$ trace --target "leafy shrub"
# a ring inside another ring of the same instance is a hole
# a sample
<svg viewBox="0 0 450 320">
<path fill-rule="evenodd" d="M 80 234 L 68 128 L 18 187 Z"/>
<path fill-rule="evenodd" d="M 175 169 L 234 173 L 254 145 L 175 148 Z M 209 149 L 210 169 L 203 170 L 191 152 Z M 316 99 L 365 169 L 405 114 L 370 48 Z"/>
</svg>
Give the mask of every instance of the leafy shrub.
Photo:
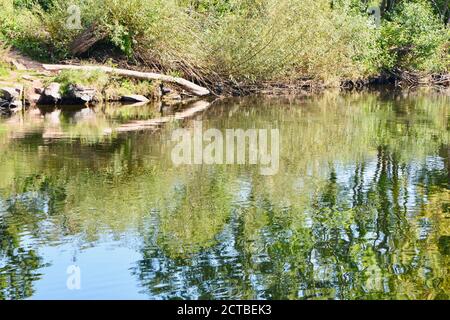
<svg viewBox="0 0 450 320">
<path fill-rule="evenodd" d="M 450 33 L 448 28 L 446 28 L 434 13 L 432 8 L 427 2 L 419 1 L 412 2 L 403 2 L 388 16 L 386 21 L 382 24 L 381 36 L 379 40 L 383 53 L 380 60 L 380 67 L 388 70 L 399 69 L 428 72 L 440 72 L 447 71 L 450 65 L 449 54 L 449 45 Z"/>
<path fill-rule="evenodd" d="M 433 12 L 431 6 L 423 1 L 399 1 L 400 5 L 393 13 L 389 14 L 381 29 L 377 29 L 366 13 L 368 2 L 355 0 L 220 0 L 74 0 L 68 3 L 64 0 L 17 0 L 15 9 L 12 0 L 0 0 L 8 5 L 0 9 L 0 34 L 16 47 L 35 56 L 56 60 L 70 57 L 70 44 L 81 32 L 94 24 L 98 30 L 106 34 L 105 41 L 112 47 L 118 48 L 127 56 L 164 73 L 181 75 L 202 83 L 224 82 L 242 85 L 268 81 L 294 81 L 305 78 L 318 80 L 328 83 L 338 83 L 343 79 L 353 79 L 376 75 L 380 69 L 391 70 L 399 68 L 431 72 L 448 70 L 448 31 Z M 73 30 L 67 27 L 68 6 L 73 4 L 80 8 L 82 30 Z"/>
<path fill-rule="evenodd" d="M 147 64 L 155 66 L 168 73 L 177 72 L 197 79 L 253 82 L 308 77 L 331 81 L 344 77 L 361 77 L 371 71 L 369 61 L 372 54 L 376 35 L 367 18 L 340 8 L 332 10 L 328 0 L 283 0 L 279 1 L 271 0 L 215 0 L 181 1 L 181 5 L 174 0 L 76 0 L 70 3 L 80 7 L 83 29 L 94 23 L 108 35 L 107 40 L 127 55 L 138 57 Z M 45 1 L 45 7 L 27 4 L 22 6 L 32 9 L 21 9 L 19 16 L 34 21 L 27 26 L 20 23 L 20 19 L 14 19 L 15 26 L 7 34 L 15 46 L 39 56 L 38 48 L 50 51 L 55 59 L 68 57 L 70 44 L 80 31 L 68 29 L 66 25 L 68 3 L 63 0 Z"/>
<path fill-rule="evenodd" d="M 180 69 L 186 73 L 209 79 L 224 79 L 235 82 L 247 82 L 285 80 L 293 80 L 303 77 L 311 77 L 332 82 L 342 77 L 363 77 L 372 71 L 369 61 L 376 50 L 376 31 L 368 18 L 338 9 L 332 11 L 327 0 L 283 0 L 279 1 L 271 0 L 252 0 L 258 4 L 254 6 L 246 6 L 244 1 L 239 6 L 233 1 L 229 13 L 218 18 L 209 15 L 195 16 L 182 14 L 175 17 L 169 15 L 156 21 L 147 35 L 151 41 L 141 41 L 137 47 L 138 52 L 148 60 L 152 58 L 163 64 L 166 70 Z"/>
<path fill-rule="evenodd" d="M 148 28 L 151 23 L 151 10 L 158 1 L 148 0 L 129 0 L 125 1 L 115 0 L 76 0 L 69 2 L 62 0 L 53 0 L 51 1 L 45 1 L 44 7 L 34 2 L 25 6 L 31 8 L 27 10 L 20 8 L 20 15 L 31 14 L 34 18 L 32 26 L 34 30 L 40 30 L 44 37 L 38 37 L 30 30 L 21 26 L 18 29 L 41 43 L 51 44 L 53 56 L 57 59 L 62 59 L 70 56 L 70 46 L 75 37 L 79 35 L 81 31 L 95 23 L 99 30 L 107 33 L 107 40 L 128 55 L 133 54 L 133 44 L 136 38 L 140 37 Z M 80 9 L 81 17 L 81 30 L 70 28 L 67 23 L 70 16 L 68 8 L 74 5 Z M 7 38 L 12 39 L 12 34 Z M 16 23 L 18 19 L 14 19 Z"/>
<path fill-rule="evenodd" d="M 41 9 L 30 3 L 28 4 L 34 8 L 32 9 L 27 9 L 25 5 L 17 7 L 14 7 L 13 0 L 0 0 L 0 39 L 13 46 L 25 53 L 37 59 L 46 61 L 50 60 L 55 56 L 55 52 L 52 48 L 51 39 L 45 29 L 40 18 L 37 10 L 34 9 Z"/>
</svg>

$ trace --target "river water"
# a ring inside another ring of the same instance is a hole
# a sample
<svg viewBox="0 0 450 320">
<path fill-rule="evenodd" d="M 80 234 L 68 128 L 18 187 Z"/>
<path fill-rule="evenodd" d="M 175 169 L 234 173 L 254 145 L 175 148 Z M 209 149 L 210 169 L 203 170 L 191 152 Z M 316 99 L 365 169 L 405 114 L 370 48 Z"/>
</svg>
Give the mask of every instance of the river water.
<svg viewBox="0 0 450 320">
<path fill-rule="evenodd" d="M 250 97 L 217 101 L 190 119 L 170 121 L 156 130 L 115 130 L 127 123 L 159 117 L 161 111 L 158 106 L 100 106 L 93 108 L 33 109 L 0 119 L 0 299 L 375 299 L 450 299 L 450 143 L 449 138 L 450 96 L 431 91 L 391 92 L 376 91 L 359 93 L 327 92 L 313 97 Z M 278 129 L 280 136 L 279 171 L 272 175 L 261 175 L 260 165 L 175 165 L 171 159 L 174 143 L 171 139 L 174 129 L 192 130 L 195 120 L 202 122 L 203 129 Z"/>
</svg>

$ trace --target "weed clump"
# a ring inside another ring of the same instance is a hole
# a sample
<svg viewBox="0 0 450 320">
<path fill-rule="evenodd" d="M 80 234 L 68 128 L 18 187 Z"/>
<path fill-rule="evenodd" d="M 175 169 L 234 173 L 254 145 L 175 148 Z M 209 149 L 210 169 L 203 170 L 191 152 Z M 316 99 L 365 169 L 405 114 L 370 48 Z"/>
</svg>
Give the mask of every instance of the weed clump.
<svg viewBox="0 0 450 320">
<path fill-rule="evenodd" d="M 70 85 L 82 85 L 89 86 L 101 91 L 106 87 L 110 80 L 109 75 L 101 71 L 96 70 L 92 71 L 66 70 L 62 70 L 51 82 L 56 82 L 61 85 L 60 90 L 62 94 L 68 93 Z"/>
</svg>

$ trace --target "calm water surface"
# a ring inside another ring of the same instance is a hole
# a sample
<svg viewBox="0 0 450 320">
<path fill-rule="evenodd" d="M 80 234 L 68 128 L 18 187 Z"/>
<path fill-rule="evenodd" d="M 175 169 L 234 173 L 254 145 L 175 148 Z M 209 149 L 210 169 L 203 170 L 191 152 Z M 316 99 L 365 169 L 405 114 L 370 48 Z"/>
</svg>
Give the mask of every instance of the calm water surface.
<svg viewBox="0 0 450 320">
<path fill-rule="evenodd" d="M 376 92 L 344 94 L 327 93 L 311 98 L 247 98 L 217 102 L 208 110 L 196 116 L 206 128 L 279 129 L 281 137 L 280 172 L 273 176 L 261 176 L 258 166 L 205 165 L 173 167 L 170 156 L 173 144 L 170 140 L 172 131 L 177 127 L 193 128 L 192 120 L 171 123 L 158 132 L 115 133 L 114 128 L 131 120 L 151 118 L 159 114 L 155 106 L 78 108 L 65 111 L 35 109 L 0 120 L 0 299 L 226 299 L 450 299 L 450 148 L 449 133 L 450 99 L 448 95 L 426 92 L 388 94 Z M 81 269 L 81 290 L 69 290 L 67 268 L 73 264 Z"/>
</svg>

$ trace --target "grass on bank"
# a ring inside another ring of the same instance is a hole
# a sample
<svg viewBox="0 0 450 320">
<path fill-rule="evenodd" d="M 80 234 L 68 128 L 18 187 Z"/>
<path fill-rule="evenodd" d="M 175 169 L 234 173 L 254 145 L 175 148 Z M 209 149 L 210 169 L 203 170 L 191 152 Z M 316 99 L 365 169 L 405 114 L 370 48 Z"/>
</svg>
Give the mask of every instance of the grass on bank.
<svg viewBox="0 0 450 320">
<path fill-rule="evenodd" d="M 55 82 L 61 84 L 60 93 L 64 95 L 67 93 L 70 85 L 81 85 L 96 89 L 97 92 L 102 94 L 102 97 L 108 100 L 119 100 L 122 96 L 136 94 L 143 95 L 151 99 L 156 97 L 156 91 L 159 85 L 158 82 L 145 81 L 122 78 L 104 72 L 100 70 L 87 71 L 75 70 L 62 70 L 56 77 L 49 79 L 47 84 L 51 82 Z"/>
<path fill-rule="evenodd" d="M 104 87 L 108 84 L 110 80 L 109 76 L 105 73 L 100 71 L 92 71 L 84 72 L 77 70 L 63 70 L 54 78 L 53 78 L 51 82 L 55 82 L 61 84 L 60 90 L 62 94 L 67 93 L 70 85 L 75 84 L 89 86 L 93 87 L 102 91 Z"/>
</svg>

